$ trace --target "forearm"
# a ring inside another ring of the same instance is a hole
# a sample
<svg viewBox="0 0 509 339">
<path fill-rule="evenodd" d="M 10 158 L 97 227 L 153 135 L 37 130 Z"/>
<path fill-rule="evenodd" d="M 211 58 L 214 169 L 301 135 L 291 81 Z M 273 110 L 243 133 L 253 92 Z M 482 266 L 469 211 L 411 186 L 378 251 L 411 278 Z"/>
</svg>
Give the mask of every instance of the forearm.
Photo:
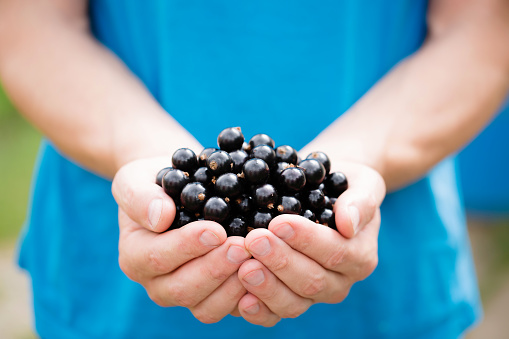
<svg viewBox="0 0 509 339">
<path fill-rule="evenodd" d="M 197 147 L 198 143 L 175 121 L 163 110 L 145 88 L 118 59 L 92 38 L 85 25 L 73 22 L 45 6 L 32 3 L 27 6 L 10 6 L 15 13 L 4 13 L 0 30 L 0 77 L 7 92 L 22 114 L 44 134 L 64 153 L 88 168 L 104 176 L 112 177 L 122 165 L 137 158 L 156 155 L 171 155 L 171 150 L 183 144 Z"/>
<path fill-rule="evenodd" d="M 419 51 L 396 66 L 347 112 L 320 135 L 309 147 L 317 145 L 331 148 L 326 151 L 337 158 L 357 161 L 373 167 L 383 175 L 389 191 L 404 186 L 418 179 L 443 158 L 459 149 L 476 135 L 490 120 L 503 100 L 509 88 L 509 73 L 508 28 L 506 22 L 493 20 L 487 15 L 467 20 L 449 27 L 436 36 L 431 36 Z"/>
</svg>

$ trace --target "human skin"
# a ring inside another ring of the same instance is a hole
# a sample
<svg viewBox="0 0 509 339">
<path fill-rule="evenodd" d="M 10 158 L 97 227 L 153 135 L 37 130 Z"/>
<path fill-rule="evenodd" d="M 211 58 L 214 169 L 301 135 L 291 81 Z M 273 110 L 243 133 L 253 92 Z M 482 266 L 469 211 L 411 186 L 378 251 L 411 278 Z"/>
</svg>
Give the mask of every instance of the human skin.
<svg viewBox="0 0 509 339">
<path fill-rule="evenodd" d="M 66 155 L 97 174 L 113 179 L 112 191 L 119 206 L 119 264 L 128 277 L 142 284 L 155 302 L 163 306 L 186 306 L 201 322 L 216 322 L 228 314 L 240 315 L 252 323 L 271 327 L 284 317 L 297 317 L 316 302 L 337 303 L 345 299 L 353 283 L 367 277 L 376 267 L 380 206 L 387 190 L 392 191 L 415 181 L 446 156 L 456 151 L 477 134 L 490 120 L 502 101 L 509 87 L 509 4 L 504 0 L 431 1 L 428 18 L 430 30 L 426 42 L 416 53 L 397 65 L 362 98 L 301 151 L 303 155 L 315 150 L 327 152 L 334 167 L 346 173 L 350 188 L 339 197 L 334 207 L 339 232 L 317 227 L 303 218 L 292 216 L 279 216 L 272 221 L 268 230 L 254 230 L 244 239 L 233 237 L 227 239 L 223 227 L 213 222 L 195 222 L 181 229 L 159 234 L 171 224 L 175 214 L 175 204 L 154 182 L 157 171 L 168 165 L 172 150 L 185 146 L 200 152 L 202 146 L 161 108 L 136 77 L 113 55 L 95 41 L 88 30 L 85 1 L 45 0 L 0 0 L 0 77 L 8 94 L 23 115 L 43 133 Z M 348 143 L 348 149 L 334 146 Z"/>
</svg>

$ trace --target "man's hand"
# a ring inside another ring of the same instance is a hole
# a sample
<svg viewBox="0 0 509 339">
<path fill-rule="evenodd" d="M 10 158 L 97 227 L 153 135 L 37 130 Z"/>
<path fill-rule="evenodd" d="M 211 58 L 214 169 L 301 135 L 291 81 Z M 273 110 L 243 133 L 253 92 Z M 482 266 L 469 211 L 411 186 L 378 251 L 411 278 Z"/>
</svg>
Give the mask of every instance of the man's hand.
<svg viewBox="0 0 509 339">
<path fill-rule="evenodd" d="M 155 182 L 156 173 L 162 168 L 168 166 L 168 158 L 152 158 L 132 162 L 121 168 L 114 179 L 112 188 L 114 196 L 119 206 L 119 224 L 120 228 L 119 251 L 119 263 L 122 270 L 128 277 L 144 286 L 152 300 L 162 306 L 183 306 L 189 308 L 195 317 L 202 322 L 209 323 L 217 322 L 230 313 L 236 313 L 238 302 L 247 293 L 239 280 L 236 273 L 241 264 L 252 256 L 244 248 L 244 239 L 239 237 L 227 237 L 224 228 L 215 222 L 201 221 L 191 223 L 182 228 L 163 233 L 171 224 L 175 215 L 175 204 Z"/>
<path fill-rule="evenodd" d="M 366 166 L 350 163 L 336 164 L 346 175 L 349 181 L 349 188 L 339 197 L 334 206 L 338 231 L 312 222 L 300 216 L 290 215 L 279 216 L 270 223 L 269 230 L 257 229 L 250 232 L 245 240 L 245 246 L 254 258 L 243 263 L 240 267 L 238 277 L 248 292 L 239 302 L 239 312 L 249 322 L 266 326 L 273 326 L 282 318 L 293 318 L 303 314 L 313 303 L 339 303 L 347 296 L 353 283 L 364 279 L 372 273 L 378 262 L 377 243 L 380 220 L 380 206 L 385 195 L 384 181 L 377 172 Z"/>
</svg>

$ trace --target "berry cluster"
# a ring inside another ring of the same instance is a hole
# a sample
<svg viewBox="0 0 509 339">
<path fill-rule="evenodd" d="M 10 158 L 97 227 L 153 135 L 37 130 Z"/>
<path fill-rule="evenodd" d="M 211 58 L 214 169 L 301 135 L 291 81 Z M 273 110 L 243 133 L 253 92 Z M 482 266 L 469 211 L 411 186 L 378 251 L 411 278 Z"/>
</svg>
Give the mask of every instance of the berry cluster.
<svg viewBox="0 0 509 339">
<path fill-rule="evenodd" d="M 297 214 L 317 223 L 336 229 L 333 206 L 338 196 L 346 190 L 348 185 L 345 175 L 340 172 L 329 173 L 331 164 L 327 155 L 322 152 L 313 152 L 301 161 L 295 149 L 287 145 L 276 147 L 273 139 L 265 134 L 257 134 L 246 143 L 239 127 L 233 127 L 222 130 L 218 137 L 218 148 L 205 148 L 197 157 L 192 150 L 185 148 L 178 149 L 172 156 L 172 167 L 162 168 L 157 175 L 156 181 L 175 202 L 177 211 L 174 221 L 169 229 L 179 228 L 193 221 L 200 220 L 211 220 L 222 224 L 229 236 L 245 236 L 253 228 L 267 228 L 270 221 L 278 214 Z"/>
</svg>

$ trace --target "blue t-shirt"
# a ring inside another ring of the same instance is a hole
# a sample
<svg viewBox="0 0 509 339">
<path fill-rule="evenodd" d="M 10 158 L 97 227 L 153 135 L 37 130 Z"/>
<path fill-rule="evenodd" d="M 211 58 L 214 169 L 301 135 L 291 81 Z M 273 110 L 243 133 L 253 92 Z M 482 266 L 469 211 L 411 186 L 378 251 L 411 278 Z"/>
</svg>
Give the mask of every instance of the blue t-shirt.
<svg viewBox="0 0 509 339">
<path fill-rule="evenodd" d="M 203 325 L 185 308 L 161 308 L 151 301 L 142 286 L 127 279 L 118 267 L 118 233 L 117 206 L 111 194 L 111 182 L 98 177 L 70 161 L 48 142 L 43 142 L 41 149 L 27 230 L 22 243 L 20 262 L 30 273 L 32 279 L 37 332 L 44 338 L 301 338 L 456 338 L 480 315 L 480 304 L 461 201 L 458 197 L 454 158 L 446 159 L 420 181 L 386 197 L 382 207 L 382 222 L 379 238 L 379 266 L 369 278 L 355 284 L 346 300 L 338 305 L 316 304 L 298 319 L 285 319 L 272 328 L 251 325 L 242 319 L 229 316 L 217 324 Z M 217 134 L 227 126 L 241 126 L 247 138 L 257 133 L 268 133 L 279 144 L 290 144 L 297 148 L 304 146 L 357 100 L 395 64 L 418 49 L 426 34 L 426 2 L 413 0 L 375 1 L 231 1 L 226 0 L 146 1 L 91 0 L 90 17 L 94 36 L 124 61 L 152 93 L 158 102 L 205 146 L 215 146 Z"/>
</svg>

